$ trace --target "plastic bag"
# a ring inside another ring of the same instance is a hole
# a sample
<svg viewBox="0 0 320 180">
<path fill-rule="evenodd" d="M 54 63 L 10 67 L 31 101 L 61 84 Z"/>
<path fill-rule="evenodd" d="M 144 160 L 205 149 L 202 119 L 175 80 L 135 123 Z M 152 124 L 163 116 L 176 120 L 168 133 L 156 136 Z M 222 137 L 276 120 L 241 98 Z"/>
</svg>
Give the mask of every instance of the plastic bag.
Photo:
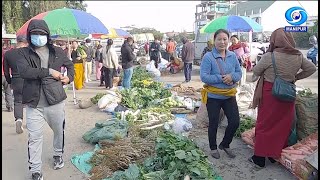
<svg viewBox="0 0 320 180">
<path fill-rule="evenodd" d="M 188 120 L 185 118 L 181 118 L 177 117 L 174 121 L 172 125 L 172 130 L 177 134 L 181 134 L 187 136 L 189 131 L 192 129 L 192 123 Z"/>
<path fill-rule="evenodd" d="M 196 117 L 196 121 L 199 122 L 203 123 L 205 126 L 209 126 L 209 121 L 207 109 L 206 105 L 203 103 L 202 103 L 197 112 Z"/>
<path fill-rule="evenodd" d="M 108 105 L 114 102 L 120 103 L 121 101 L 121 99 L 115 92 L 111 91 L 107 91 L 108 94 L 104 95 L 98 102 L 98 105 L 99 109 L 103 109 Z"/>
<path fill-rule="evenodd" d="M 155 63 L 152 59 L 152 61 L 146 65 L 146 70 L 153 74 L 155 77 L 155 78 L 159 78 L 161 75 L 161 74 L 160 70 L 155 67 Z"/>
<path fill-rule="evenodd" d="M 119 105 L 117 104 L 119 103 L 113 102 L 112 103 L 107 105 L 104 110 L 105 111 L 111 113 L 115 112 L 115 108 Z"/>
<path fill-rule="evenodd" d="M 193 110 L 194 109 L 193 100 L 191 98 L 187 98 L 183 100 L 184 105 L 188 108 L 186 109 Z"/>
</svg>

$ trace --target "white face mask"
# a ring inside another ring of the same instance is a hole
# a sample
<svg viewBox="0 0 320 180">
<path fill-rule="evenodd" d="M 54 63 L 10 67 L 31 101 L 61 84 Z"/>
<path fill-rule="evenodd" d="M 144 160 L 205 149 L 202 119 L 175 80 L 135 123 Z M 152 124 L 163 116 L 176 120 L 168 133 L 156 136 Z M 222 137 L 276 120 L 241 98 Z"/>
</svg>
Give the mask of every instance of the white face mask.
<svg viewBox="0 0 320 180">
<path fill-rule="evenodd" d="M 39 47 L 45 46 L 47 43 L 47 35 L 31 35 L 31 43 L 36 46 Z"/>
</svg>

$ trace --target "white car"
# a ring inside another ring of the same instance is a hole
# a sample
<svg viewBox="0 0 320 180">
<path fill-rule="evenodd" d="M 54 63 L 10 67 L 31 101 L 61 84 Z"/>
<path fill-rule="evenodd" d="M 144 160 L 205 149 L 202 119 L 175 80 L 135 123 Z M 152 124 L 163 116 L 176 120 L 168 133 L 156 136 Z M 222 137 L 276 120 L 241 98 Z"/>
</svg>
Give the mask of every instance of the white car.
<svg viewBox="0 0 320 180">
<path fill-rule="evenodd" d="M 113 47 L 115 50 L 118 57 L 121 55 L 121 47 L 123 46 L 119 45 L 114 45 Z"/>
<path fill-rule="evenodd" d="M 253 42 L 249 44 L 251 45 L 250 58 L 251 62 L 256 62 L 257 60 L 257 58 L 259 54 L 263 54 L 263 51 L 259 48 L 264 48 L 265 50 L 265 52 L 268 48 L 270 43 L 263 43 L 257 42 Z"/>
</svg>

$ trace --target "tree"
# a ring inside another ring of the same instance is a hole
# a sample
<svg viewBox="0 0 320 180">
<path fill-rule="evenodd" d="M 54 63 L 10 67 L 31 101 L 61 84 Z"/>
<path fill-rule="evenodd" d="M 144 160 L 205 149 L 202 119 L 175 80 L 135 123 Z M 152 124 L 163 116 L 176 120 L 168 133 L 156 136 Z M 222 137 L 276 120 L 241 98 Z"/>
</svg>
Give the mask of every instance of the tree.
<svg viewBox="0 0 320 180">
<path fill-rule="evenodd" d="M 157 38 L 161 40 L 163 36 L 163 32 L 162 34 L 161 32 L 156 30 L 157 29 L 145 27 L 141 28 L 137 28 L 133 27 L 132 30 L 127 31 L 131 34 L 138 34 L 147 33 L 151 33 L 153 34 L 155 38 Z"/>
<path fill-rule="evenodd" d="M 68 8 L 81 10 L 86 11 L 87 4 L 84 3 L 83 0 L 78 1 L 72 0 L 68 0 L 70 1 L 66 1 L 66 4 Z"/>
</svg>

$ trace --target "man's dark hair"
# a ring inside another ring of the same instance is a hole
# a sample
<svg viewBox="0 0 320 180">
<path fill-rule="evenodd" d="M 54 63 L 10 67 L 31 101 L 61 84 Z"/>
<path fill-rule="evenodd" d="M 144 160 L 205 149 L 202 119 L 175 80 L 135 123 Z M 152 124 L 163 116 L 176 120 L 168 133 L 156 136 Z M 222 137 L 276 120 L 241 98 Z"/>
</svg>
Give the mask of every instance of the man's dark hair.
<svg viewBox="0 0 320 180">
<path fill-rule="evenodd" d="M 91 43 L 91 39 L 86 39 L 85 42 L 87 43 Z"/>
<path fill-rule="evenodd" d="M 127 40 L 127 42 L 133 41 L 132 42 L 134 41 L 132 37 L 128 37 Z"/>
<path fill-rule="evenodd" d="M 170 38 L 167 40 L 171 41 L 174 39 Z"/>
<path fill-rule="evenodd" d="M 228 38 L 230 37 L 229 32 L 227 30 L 223 29 L 221 29 L 217 30 L 214 34 L 214 40 L 216 40 L 217 35 L 221 33 L 223 33 L 227 34 Z"/>
</svg>

